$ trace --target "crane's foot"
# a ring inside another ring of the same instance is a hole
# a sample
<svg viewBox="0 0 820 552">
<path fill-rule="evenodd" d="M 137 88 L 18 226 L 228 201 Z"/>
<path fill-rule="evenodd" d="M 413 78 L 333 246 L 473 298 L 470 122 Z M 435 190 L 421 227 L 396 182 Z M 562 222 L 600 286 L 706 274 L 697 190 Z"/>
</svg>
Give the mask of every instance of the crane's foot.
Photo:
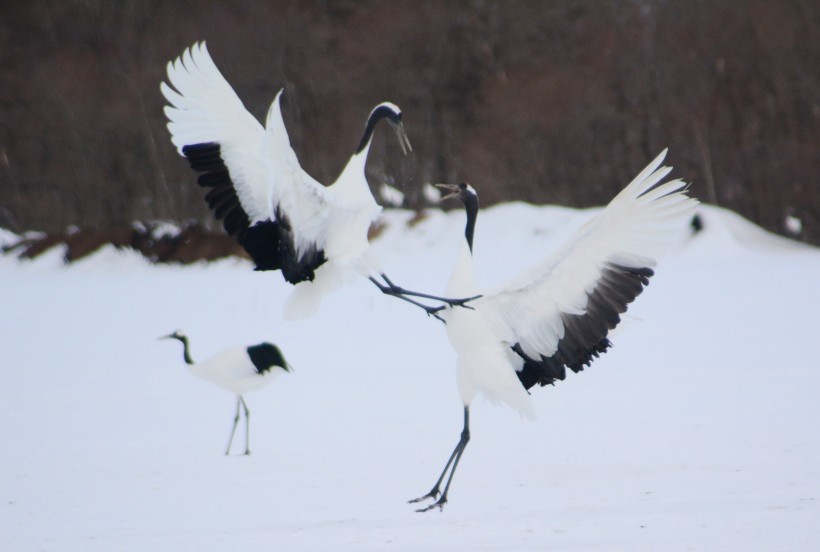
<svg viewBox="0 0 820 552">
<path fill-rule="evenodd" d="M 437 319 L 446 325 L 446 321 L 442 317 L 437 314 L 445 308 L 443 305 L 441 306 L 434 307 L 426 306 L 421 307 L 424 309 L 428 316 L 431 316 Z"/>
<path fill-rule="evenodd" d="M 445 299 L 444 301 L 451 307 L 459 307 L 474 310 L 474 307 L 468 304 L 471 301 L 481 298 L 483 295 L 479 294 L 468 298 L 458 299 Z"/>
<path fill-rule="evenodd" d="M 416 512 L 423 513 L 437 508 L 441 511 L 443 511 L 443 506 L 447 503 L 447 499 L 446 495 L 442 495 L 437 501 L 423 508 L 417 509 Z"/>
<path fill-rule="evenodd" d="M 418 503 L 430 499 L 435 499 L 439 497 L 440 491 L 438 486 L 436 486 L 428 493 L 420 497 L 413 499 L 409 500 L 408 503 Z"/>
<path fill-rule="evenodd" d="M 434 500 L 438 498 L 435 502 L 423 508 L 417 509 L 416 512 L 426 512 L 438 507 L 440 511 L 443 510 L 443 506 L 447 503 L 447 497 L 445 492 L 439 499 L 440 491 L 438 485 L 428 493 L 420 497 L 408 501 L 408 503 L 418 503 L 430 499 Z"/>
</svg>

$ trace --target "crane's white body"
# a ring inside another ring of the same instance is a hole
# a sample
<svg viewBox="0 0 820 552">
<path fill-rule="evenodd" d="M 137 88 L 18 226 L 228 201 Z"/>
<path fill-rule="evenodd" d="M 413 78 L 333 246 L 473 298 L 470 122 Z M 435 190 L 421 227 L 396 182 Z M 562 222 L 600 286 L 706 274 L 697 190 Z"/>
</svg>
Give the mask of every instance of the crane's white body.
<svg viewBox="0 0 820 552">
<path fill-rule="evenodd" d="M 183 155 L 183 148 L 194 144 L 219 143 L 222 160 L 228 170 L 240 204 L 248 219 L 246 227 L 253 228 L 254 224 L 286 219 L 296 258 L 300 260 L 314 250 L 323 252 L 326 260 L 316 271 L 313 281 L 300 281 L 285 306 L 286 318 L 298 318 L 308 316 L 317 310 L 322 297 L 356 276 L 379 271 L 378 263 L 369 255 L 368 229 L 378 218 L 382 210 L 373 197 L 364 173 L 370 142 L 352 156 L 335 182 L 326 188 L 303 170 L 291 145 L 280 109 L 281 89 L 269 109 L 264 127 L 247 111 L 239 98 L 211 59 L 205 44 L 201 42 L 188 49 L 178 58 L 167 65 L 168 80 L 176 90 L 162 82 L 161 91 L 170 104 L 164 108 L 173 143 Z M 400 112 L 394 104 L 384 103 L 374 109 L 385 106 Z"/>
<path fill-rule="evenodd" d="M 477 305 L 479 298 L 468 303 L 471 308 L 447 308 L 440 313 L 446 324 L 446 333 L 451 344 L 457 353 L 457 379 L 460 396 L 465 405 L 470 405 L 476 394 L 480 393 L 492 403 L 502 402 L 514 407 L 530 417 L 534 416 L 534 409 L 528 394 L 516 376 L 518 361 L 511 347 L 499 333 L 499 328 L 487 314 L 487 310 Z M 472 253 L 465 240 L 460 247 L 456 263 L 446 290 L 447 295 L 468 297 L 483 293 L 474 277 Z"/>
<path fill-rule="evenodd" d="M 482 297 L 469 303 L 472 309 L 448 308 L 439 314 L 445 319 L 448 338 L 458 355 L 457 374 L 461 400 L 468 406 L 479 392 L 491 401 L 506 403 L 529 417 L 536 415 L 530 396 L 516 375 L 525 360 L 511 349 L 517 343 L 523 352 L 535 359 L 554 355 L 565 332 L 562 315 L 584 315 L 588 299 L 600 280 L 604 269 L 611 263 L 630 268 L 654 267 L 658 259 L 676 243 L 686 229 L 698 201 L 686 196 L 684 183 L 678 179 L 657 185 L 671 171 L 669 167 L 659 167 L 665 155 L 665 150 L 637 176 L 601 213 L 578 230 L 561 249 L 496 289 L 482 291 L 474 280 L 471 249 L 464 241 L 446 291 L 450 296 L 468 296 L 483 293 Z"/>
<path fill-rule="evenodd" d="M 275 367 L 260 373 L 249 358 L 246 347 L 236 346 L 222 351 L 203 361 L 188 365 L 189 371 L 194 375 L 215 384 L 239 397 L 248 392 L 262 388 L 285 371 Z"/>
<path fill-rule="evenodd" d="M 327 261 L 317 269 L 315 280 L 298 283 L 285 304 L 285 316 L 288 320 L 308 317 L 317 311 L 322 298 L 342 286 L 350 283 L 358 277 L 381 272 L 380 262 L 371 254 L 368 233 L 372 224 L 377 221 L 383 209 L 375 200 L 364 176 L 365 165 L 370 146 L 369 142 L 363 151 L 353 155 L 334 184 L 326 188 L 328 198 L 324 202 L 331 205 L 324 214 L 326 228 L 322 229 L 324 241 L 316 241 L 323 244 Z"/>
</svg>

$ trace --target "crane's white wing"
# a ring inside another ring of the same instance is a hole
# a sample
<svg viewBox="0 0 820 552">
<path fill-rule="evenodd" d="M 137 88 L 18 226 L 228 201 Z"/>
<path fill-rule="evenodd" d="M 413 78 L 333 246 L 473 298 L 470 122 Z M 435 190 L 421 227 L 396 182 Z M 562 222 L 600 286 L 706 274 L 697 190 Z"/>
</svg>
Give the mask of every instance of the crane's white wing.
<svg viewBox="0 0 820 552">
<path fill-rule="evenodd" d="M 267 150 L 277 171 L 275 178 L 280 184 L 270 186 L 274 208 L 279 210 L 279 216 L 286 219 L 293 232 L 295 250 L 299 256 L 318 244 L 319 249 L 323 249 L 328 238 L 329 228 L 329 219 L 336 207 L 336 203 L 326 187 L 317 181 L 302 168 L 291 145 L 281 112 L 280 98 L 283 91 L 279 91 L 269 110 L 266 118 L 267 142 Z"/>
<path fill-rule="evenodd" d="M 172 141 L 181 154 L 189 158 L 195 170 L 206 173 L 200 177 L 200 184 L 213 189 L 207 200 L 219 218 L 227 218 L 236 198 L 251 224 L 271 217 L 271 167 L 267 166 L 265 147 L 266 133 L 260 123 L 247 111 L 239 98 L 213 62 L 203 41 L 185 50 L 183 54 L 167 66 L 168 80 L 173 87 L 161 82 L 161 91 L 170 104 L 164 108 Z M 221 185 L 226 170 L 229 176 L 228 185 Z M 237 233 L 237 228 L 228 228 L 226 219 L 226 230 L 233 234 Z"/>
<path fill-rule="evenodd" d="M 200 175 L 198 182 L 210 190 L 205 197 L 218 220 L 223 220 L 227 233 L 234 235 L 251 255 L 260 270 L 282 270 L 286 279 L 294 283 L 313 278 L 314 270 L 325 261 L 324 249 L 328 233 L 328 213 L 333 212 L 332 199 L 325 189 L 302 169 L 290 144 L 280 109 L 281 90 L 276 96 L 268 112 L 266 129 L 245 109 L 241 101 L 210 58 L 205 42 L 194 45 L 168 65 L 168 79 L 173 88 L 163 82 L 160 89 L 170 104 L 165 109 L 173 142 Z"/>
<path fill-rule="evenodd" d="M 535 383 L 549 383 L 553 379 L 563 379 L 565 365 L 577 371 L 608 347 L 607 333 L 620 321 L 620 316 L 648 282 L 657 260 L 676 242 L 698 202 L 687 196 L 685 184 L 678 179 L 657 185 L 672 169 L 659 166 L 666 154 L 666 149 L 651 163 L 596 217 L 578 230 L 562 249 L 506 284 L 475 301 L 473 305 L 494 323 L 504 338 L 525 361 L 525 369 L 536 371 L 533 382 L 521 381 L 528 387 Z"/>
</svg>

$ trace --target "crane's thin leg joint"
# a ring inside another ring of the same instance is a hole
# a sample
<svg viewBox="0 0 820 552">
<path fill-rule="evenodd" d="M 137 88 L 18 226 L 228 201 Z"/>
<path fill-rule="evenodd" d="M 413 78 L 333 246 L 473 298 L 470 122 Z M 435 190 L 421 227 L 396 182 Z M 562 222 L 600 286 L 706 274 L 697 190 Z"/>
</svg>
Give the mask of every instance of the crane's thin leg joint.
<svg viewBox="0 0 820 552">
<path fill-rule="evenodd" d="M 229 439 L 227 447 L 224 455 L 229 455 L 232 442 L 240 417 L 241 397 L 237 399 L 236 408 L 236 412 L 232 429 Z"/>
<path fill-rule="evenodd" d="M 246 448 L 244 454 L 248 455 L 252 454 L 249 448 L 249 410 L 245 402 L 243 397 L 239 397 L 245 414 L 246 430 Z"/>
<path fill-rule="evenodd" d="M 437 501 L 424 508 L 416 510 L 418 512 L 425 512 L 438 507 L 441 511 L 447 502 L 448 493 L 453 477 L 470 437 L 469 424 L 469 407 L 465 405 L 464 412 L 464 426 L 459 440 L 447 462 L 440 476 L 429 493 L 418 498 L 409 501 L 409 503 L 417 503 L 429 499 L 435 499 L 439 496 L 441 485 L 449 469 L 450 473 L 443 491 Z"/>
</svg>

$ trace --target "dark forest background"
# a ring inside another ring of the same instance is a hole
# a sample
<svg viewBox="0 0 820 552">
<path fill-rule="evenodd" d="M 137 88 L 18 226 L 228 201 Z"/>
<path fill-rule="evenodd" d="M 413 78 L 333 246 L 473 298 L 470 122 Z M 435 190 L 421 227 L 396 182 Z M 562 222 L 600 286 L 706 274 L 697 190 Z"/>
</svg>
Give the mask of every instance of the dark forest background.
<svg viewBox="0 0 820 552">
<path fill-rule="evenodd" d="M 670 147 L 668 161 L 701 200 L 733 209 L 768 229 L 783 233 L 787 215 L 803 220 L 802 240 L 820 244 L 820 2 L 809 0 L 552 1 L 548 2 L 430 1 L 407 2 L 327 0 L 247 2 L 197 1 L 7 0 L 0 4 L 0 226 L 13 230 L 60 231 L 71 225 L 100 229 L 124 228 L 136 221 L 198 221 L 215 228 L 191 171 L 169 142 L 159 89 L 167 62 L 197 40 L 207 40 L 211 55 L 251 112 L 261 119 L 280 86 L 286 89 L 283 111 L 293 145 L 305 169 L 323 183 L 331 183 L 354 149 L 371 107 L 387 99 L 401 106 L 414 151 L 405 158 L 388 127 L 377 132 L 367 171 L 372 185 L 388 182 L 406 193 L 406 207 L 423 206 L 422 183 L 468 180 L 480 190 L 484 205 L 511 200 L 579 206 L 603 205 L 664 147 Z"/>
</svg>

